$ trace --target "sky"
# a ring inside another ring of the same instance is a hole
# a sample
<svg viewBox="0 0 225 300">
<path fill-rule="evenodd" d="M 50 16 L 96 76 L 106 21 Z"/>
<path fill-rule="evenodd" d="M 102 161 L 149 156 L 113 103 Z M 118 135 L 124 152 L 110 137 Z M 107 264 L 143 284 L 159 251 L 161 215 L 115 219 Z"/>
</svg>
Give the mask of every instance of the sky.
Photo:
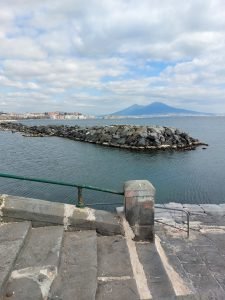
<svg viewBox="0 0 225 300">
<path fill-rule="evenodd" d="M 117 111 L 134 104 L 145 105 L 157 101 L 180 108 L 195 110 L 202 112 L 225 113 L 225 0 L 219 0 L 62 0 L 1 0 L 0 19 L 0 111 L 15 112 L 76 111 L 89 114 L 105 114 Z"/>
</svg>

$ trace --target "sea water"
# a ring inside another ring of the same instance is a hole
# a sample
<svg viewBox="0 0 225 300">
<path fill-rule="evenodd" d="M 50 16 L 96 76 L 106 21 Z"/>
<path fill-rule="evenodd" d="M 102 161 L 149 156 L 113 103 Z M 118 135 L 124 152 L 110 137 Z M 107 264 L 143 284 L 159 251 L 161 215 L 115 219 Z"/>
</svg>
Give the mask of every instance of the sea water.
<svg viewBox="0 0 225 300">
<path fill-rule="evenodd" d="M 85 126 L 119 124 L 154 125 L 173 126 L 185 131 L 194 137 L 210 145 L 205 150 L 202 146 L 193 151 L 178 151 L 136 152 L 122 149 L 110 148 L 92 144 L 79 142 L 57 137 L 23 137 L 20 133 L 0 132 L 0 172 L 32 177 L 49 179 L 79 184 L 91 185 L 101 188 L 123 191 L 123 185 L 125 181 L 135 179 L 146 179 L 152 182 L 156 189 L 156 203 L 172 202 L 193 203 L 225 203 L 225 117 L 162 117 L 160 118 L 149 118 L 106 120 L 102 119 L 84 120 L 28 120 L 22 122 L 28 125 L 35 125 L 60 124 Z M 77 199 L 77 190 L 73 188 L 0 178 L 0 194 L 9 194 L 69 203 L 75 203 Z M 116 196 L 106 193 L 84 190 L 84 198 L 87 203 L 106 203 L 98 208 L 109 209 L 123 201 L 122 196 Z M 115 205 L 108 206 L 109 202 Z"/>
</svg>

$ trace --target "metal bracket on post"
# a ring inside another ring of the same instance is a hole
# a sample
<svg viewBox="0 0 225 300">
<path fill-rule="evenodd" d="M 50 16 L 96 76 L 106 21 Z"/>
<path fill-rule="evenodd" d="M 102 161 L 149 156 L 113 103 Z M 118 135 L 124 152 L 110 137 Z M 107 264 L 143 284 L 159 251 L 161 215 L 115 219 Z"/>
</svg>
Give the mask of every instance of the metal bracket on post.
<svg viewBox="0 0 225 300">
<path fill-rule="evenodd" d="M 76 207 L 80 208 L 84 208 L 85 206 L 82 194 L 82 188 L 80 187 L 78 187 L 78 202 L 76 206 Z"/>
</svg>

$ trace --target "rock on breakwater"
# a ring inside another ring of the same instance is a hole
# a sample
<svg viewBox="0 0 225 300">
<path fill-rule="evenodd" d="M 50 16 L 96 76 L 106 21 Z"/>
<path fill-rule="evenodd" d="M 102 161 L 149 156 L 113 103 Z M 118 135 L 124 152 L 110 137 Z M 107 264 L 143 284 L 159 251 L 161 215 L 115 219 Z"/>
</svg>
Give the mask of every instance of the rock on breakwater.
<svg viewBox="0 0 225 300">
<path fill-rule="evenodd" d="M 41 126 L 27 126 L 20 123 L 5 122 L 0 124 L 0 130 L 9 130 L 13 132 L 21 132 L 25 136 L 39 137 L 50 136 L 54 136 L 66 138 L 74 140 L 98 144 L 106 146 L 137 150 L 160 150 L 158 149 L 191 150 L 200 145 L 208 145 L 201 142 L 197 139 L 193 138 L 186 133 L 177 129 L 177 128 L 161 126 L 144 126 L 122 125 L 99 126 L 87 127 L 60 125 L 62 126 L 53 125 Z"/>
</svg>

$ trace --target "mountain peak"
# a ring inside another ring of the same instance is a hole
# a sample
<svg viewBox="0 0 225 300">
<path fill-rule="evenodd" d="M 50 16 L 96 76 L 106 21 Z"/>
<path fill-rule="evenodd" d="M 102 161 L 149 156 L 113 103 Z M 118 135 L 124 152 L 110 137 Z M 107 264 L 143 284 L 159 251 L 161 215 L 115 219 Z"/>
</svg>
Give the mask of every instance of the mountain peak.
<svg viewBox="0 0 225 300">
<path fill-rule="evenodd" d="M 173 115 L 171 114 L 178 115 L 207 115 L 209 114 L 197 112 L 195 111 L 177 108 L 173 107 L 161 102 L 153 102 L 148 105 L 144 106 L 143 106 L 136 104 L 133 105 L 127 108 L 117 112 L 116 112 L 111 115 L 125 116 L 129 116 L 158 115 Z"/>
</svg>

